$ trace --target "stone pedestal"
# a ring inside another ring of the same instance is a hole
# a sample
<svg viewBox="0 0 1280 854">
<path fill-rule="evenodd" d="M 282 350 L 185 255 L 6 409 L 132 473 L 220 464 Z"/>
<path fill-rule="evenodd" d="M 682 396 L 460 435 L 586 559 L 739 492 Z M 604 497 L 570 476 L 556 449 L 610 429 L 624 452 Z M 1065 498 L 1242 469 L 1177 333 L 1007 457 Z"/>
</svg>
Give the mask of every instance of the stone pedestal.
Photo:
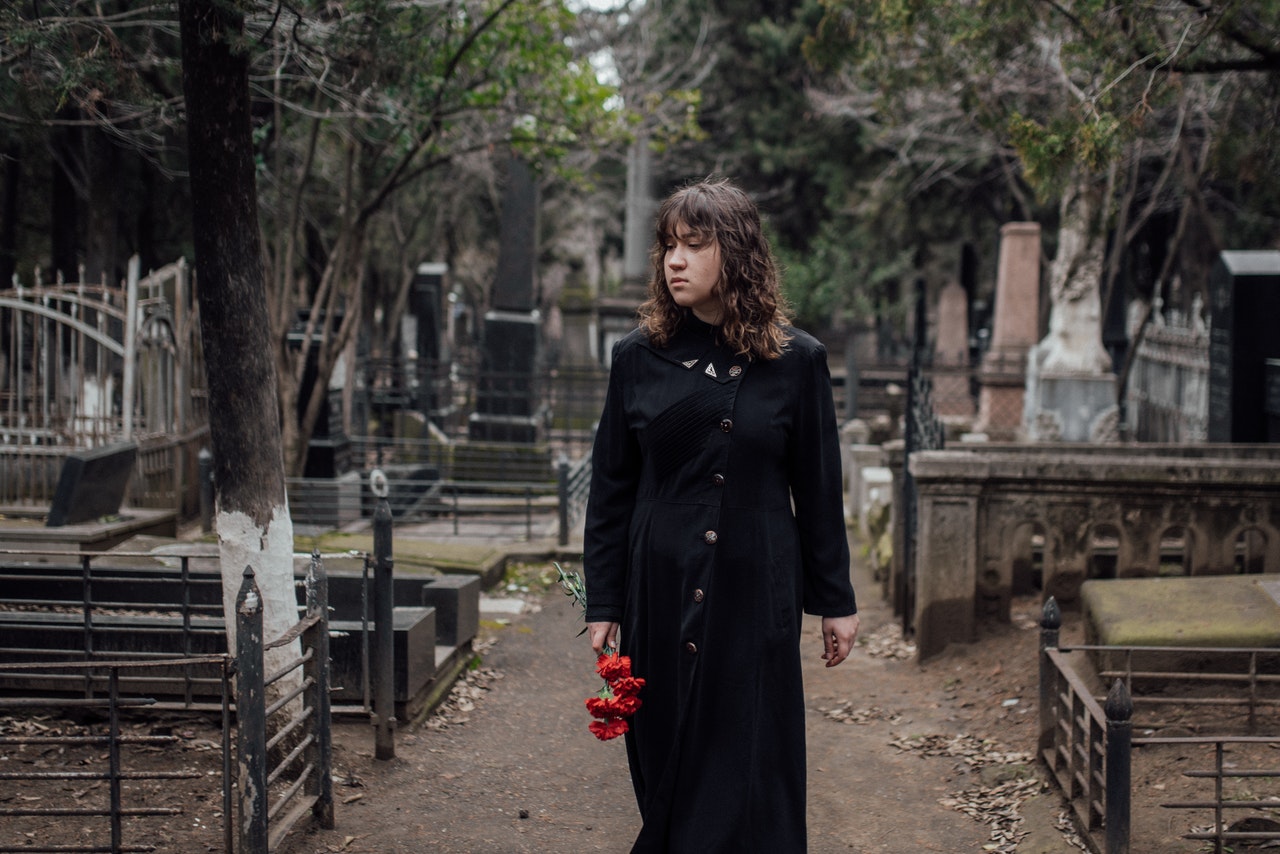
<svg viewBox="0 0 1280 854">
<path fill-rule="evenodd" d="M 1028 381 L 1028 402 L 1035 405 L 1033 412 L 1029 407 L 1027 431 L 1029 438 L 1037 441 L 1096 442 L 1115 441 L 1117 437 L 1115 376 L 1108 374 L 1068 374 L 1046 373 Z"/>
<path fill-rule="evenodd" d="M 545 420 L 538 388 L 536 367 L 540 341 L 541 317 L 538 311 L 523 313 L 496 311 L 487 312 L 485 319 L 484 362 L 477 392 L 477 409 L 469 418 L 469 437 L 474 440 L 506 442 L 534 443 L 540 440 Z"/>
</svg>

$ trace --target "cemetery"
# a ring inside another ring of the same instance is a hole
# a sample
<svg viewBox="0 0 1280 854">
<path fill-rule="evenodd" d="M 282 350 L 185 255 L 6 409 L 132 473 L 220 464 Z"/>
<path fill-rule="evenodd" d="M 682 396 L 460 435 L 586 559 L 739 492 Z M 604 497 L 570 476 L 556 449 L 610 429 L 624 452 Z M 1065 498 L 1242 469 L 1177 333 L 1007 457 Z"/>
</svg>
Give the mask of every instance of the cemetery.
<svg viewBox="0 0 1280 854">
<path fill-rule="evenodd" d="M 1280 11 L 1259 2 L 1087 9 L 1078 4 L 912 4 L 720 2 L 180 3 L 143 7 L 110 0 L 0 10 L 0 616 L 0 853 L 53 851 L 397 854 L 624 850 L 639 824 L 622 746 L 593 740 L 582 698 L 599 689 L 580 618 L 556 581 L 581 566 L 596 435 L 613 364 L 649 293 L 675 293 L 653 228 L 661 197 L 706 176 L 731 178 L 757 205 L 783 290 L 779 313 L 823 345 L 839 432 L 846 530 L 862 625 L 849 665 L 827 673 L 803 619 L 808 848 L 815 854 L 979 850 L 1010 854 L 1219 854 L 1280 846 L 1280 174 L 1275 139 Z M 722 278 L 735 235 L 711 235 Z M 742 443 L 727 418 L 713 424 L 715 441 Z"/>
<path fill-rule="evenodd" d="M 1194 316 L 1182 327 L 1158 324 L 1169 335 L 1139 363 L 1146 377 L 1177 369 L 1178 381 L 1145 385 L 1131 404 L 1156 441 L 1121 441 L 1106 411 L 1068 430 L 1087 429 L 1089 441 L 1072 441 L 1055 426 L 1052 439 L 1021 440 L 1032 384 L 1012 385 L 1009 372 L 1034 360 L 1032 333 L 1005 328 L 1016 303 L 1016 259 L 1002 253 L 991 349 L 976 366 L 959 352 L 963 339 L 947 321 L 968 311 L 962 290 L 944 288 L 937 303 L 934 351 L 897 368 L 909 391 L 901 412 L 903 437 L 867 444 L 895 407 L 895 392 L 878 384 L 885 367 L 866 372 L 866 386 L 842 388 L 853 542 L 882 538 L 889 545 L 873 576 L 922 663 L 979 638 L 984 623 L 1010 623 L 1013 603 L 1038 599 L 1080 614 L 1081 644 L 1053 644 L 1042 651 L 1041 748 L 1065 795 L 1101 771 L 1075 768 L 1076 749 L 1104 751 L 1113 679 L 1140 712 L 1150 700 L 1205 704 L 1203 691 L 1248 703 L 1245 727 L 1234 713 L 1219 719 L 1203 704 L 1195 730 L 1221 738 L 1272 741 L 1280 695 L 1280 574 L 1280 457 L 1269 439 L 1266 402 L 1219 386 L 1272 357 L 1245 321 L 1232 328 L 1240 343 L 1213 336 L 1212 314 Z M 171 662 L 177 656 L 205 666 L 227 654 L 216 547 L 177 538 L 179 519 L 191 531 L 190 487 L 144 466 L 145 448 L 169 437 L 136 429 L 97 446 L 65 429 L 66 452 L 54 479 L 50 453 L 32 454 L 11 422 L 4 465 L 29 485 L 26 502 L 12 494 L 0 522 L 1 650 L 15 669 L 0 673 L 6 695 L 33 698 L 147 697 L 150 707 L 192 713 L 226 708 L 226 681 Z M 531 361 L 510 351 L 523 339 L 508 329 L 518 309 L 516 296 L 495 318 L 501 371 L 477 383 L 476 406 L 447 458 L 429 443 L 377 436 L 363 449 L 337 429 L 318 441 L 321 475 L 297 481 L 348 481 L 355 498 L 332 521 L 312 520 L 320 543 L 326 528 L 366 547 L 328 557 L 328 701 L 331 714 L 363 716 L 378 725 L 378 628 L 389 615 L 391 676 L 384 701 L 398 721 L 421 720 L 444 696 L 474 653 L 482 591 L 503 576 L 503 562 L 461 572 L 407 556 L 379 592 L 379 555 L 359 534 L 374 525 L 372 508 L 385 501 L 387 519 L 412 539 L 491 539 L 480 518 L 509 513 L 501 496 L 560 475 L 563 480 L 495 529 L 532 555 L 572 555 L 569 533 L 582 512 L 580 475 L 590 438 L 548 429 L 560 398 L 515 368 Z M 1277 253 L 1233 253 L 1217 270 L 1216 286 L 1229 291 L 1235 278 L 1253 295 L 1260 277 L 1280 283 Z M 110 689 L 64 668 L 95 660 L 154 661 L 144 673 L 123 675 Z M 472 481 L 471 518 L 414 481 L 465 481 L 468 465 L 483 473 Z M 1082 827 L 1115 828 L 1101 783 L 1083 788 L 1076 819 Z M 1080 707 L 1095 709 L 1096 729 L 1073 734 Z M 142 386 L 140 400 L 176 398 L 178 388 Z M 419 280 L 439 298 L 441 269 L 424 267 Z M 1073 687 L 1060 711 L 1049 674 Z M 1025 238 L 1035 230 L 1006 229 L 1011 254 Z M 168 492 L 136 490 L 138 481 L 176 483 Z M 0 296 L 16 317 L 23 293 Z M 1170 353 L 1178 344 L 1201 349 L 1196 357 Z M 181 364 L 153 376 L 175 378 L 189 370 Z M 1036 263 L 1024 259 L 1023 278 L 1034 282 Z M 1058 424 L 1056 414 L 1040 411 L 1037 424 Z M 414 396 L 404 393 L 398 403 L 410 414 Z M 308 571 L 305 554 L 296 561 L 300 580 Z M 532 538 L 534 517 L 547 540 Z M 380 749 L 394 737 L 378 729 Z M 916 318 L 928 324 L 922 298 Z M 537 335 L 520 345 L 537 351 Z M 1218 733 L 1215 721 L 1237 721 Z M 482 462 L 496 448 L 501 461 Z"/>
</svg>

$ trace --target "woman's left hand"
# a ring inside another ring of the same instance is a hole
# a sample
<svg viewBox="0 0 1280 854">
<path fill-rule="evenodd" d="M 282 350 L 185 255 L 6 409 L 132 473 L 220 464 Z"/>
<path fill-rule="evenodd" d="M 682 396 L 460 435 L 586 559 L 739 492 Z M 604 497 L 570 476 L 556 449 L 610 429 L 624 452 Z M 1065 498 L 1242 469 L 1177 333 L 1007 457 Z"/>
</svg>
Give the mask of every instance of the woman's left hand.
<svg viewBox="0 0 1280 854">
<path fill-rule="evenodd" d="M 845 617 L 822 617 L 822 631 L 824 650 L 822 657 L 826 662 L 827 667 L 837 666 L 849 656 L 855 643 L 860 621 L 857 613 Z"/>
</svg>

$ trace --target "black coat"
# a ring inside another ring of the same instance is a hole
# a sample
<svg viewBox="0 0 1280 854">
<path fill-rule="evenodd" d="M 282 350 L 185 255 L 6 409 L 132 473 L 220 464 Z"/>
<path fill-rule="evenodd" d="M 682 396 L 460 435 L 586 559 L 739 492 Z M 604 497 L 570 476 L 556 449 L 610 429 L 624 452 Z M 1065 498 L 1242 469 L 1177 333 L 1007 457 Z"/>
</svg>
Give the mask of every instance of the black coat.
<svg viewBox="0 0 1280 854">
<path fill-rule="evenodd" d="M 716 329 L 689 316 L 668 347 L 656 349 L 638 329 L 615 346 L 608 393 L 595 444 L 584 553 L 588 621 L 620 621 L 622 653 L 631 656 L 635 675 L 646 679 L 641 706 L 626 737 L 631 772 L 644 824 L 633 851 L 786 854 L 805 851 L 805 742 L 799 635 L 802 610 L 822 616 L 843 616 L 856 612 L 844 523 L 838 434 L 824 349 L 816 339 L 796 329 L 784 354 L 774 361 L 750 361 L 716 342 Z M 821 652 L 816 636 L 806 652 Z"/>
</svg>

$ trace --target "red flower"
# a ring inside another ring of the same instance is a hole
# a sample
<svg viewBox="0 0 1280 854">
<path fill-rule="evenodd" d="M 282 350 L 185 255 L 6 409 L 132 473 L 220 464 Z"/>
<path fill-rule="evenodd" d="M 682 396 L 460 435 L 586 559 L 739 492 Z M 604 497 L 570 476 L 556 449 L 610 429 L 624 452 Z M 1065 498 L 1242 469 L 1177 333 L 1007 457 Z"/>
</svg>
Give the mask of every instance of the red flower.
<svg viewBox="0 0 1280 854">
<path fill-rule="evenodd" d="M 597 673 L 607 681 L 612 682 L 617 678 L 631 677 L 631 659 L 627 656 L 622 656 L 615 652 L 600 655 L 597 662 Z"/>
<path fill-rule="evenodd" d="M 586 699 L 585 704 L 590 714 L 596 719 L 589 724 L 590 731 L 602 740 L 608 740 L 623 734 L 629 730 L 628 719 L 642 706 L 638 695 L 645 680 L 631 676 L 631 659 L 614 651 L 598 656 L 596 669 L 605 682 L 597 696 Z"/>
<path fill-rule="evenodd" d="M 610 688 L 615 696 L 635 698 L 645 683 L 644 679 L 627 676 L 610 681 Z"/>
<path fill-rule="evenodd" d="M 593 721 L 589 725 L 590 730 L 599 740 L 606 741 L 624 734 L 629 730 L 629 724 L 625 719 L 615 718 Z"/>
</svg>

